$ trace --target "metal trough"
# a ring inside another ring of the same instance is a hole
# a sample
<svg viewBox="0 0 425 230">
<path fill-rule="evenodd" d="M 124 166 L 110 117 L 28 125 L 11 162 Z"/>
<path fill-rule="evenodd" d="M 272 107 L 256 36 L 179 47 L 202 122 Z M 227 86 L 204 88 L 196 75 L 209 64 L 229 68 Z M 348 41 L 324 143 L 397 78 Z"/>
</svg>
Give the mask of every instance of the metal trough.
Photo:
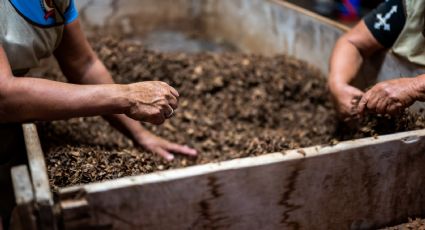
<svg viewBox="0 0 425 230">
<path fill-rule="evenodd" d="M 15 168 L 12 172 L 15 184 L 15 194 L 18 205 L 14 213 L 14 224 L 24 221 L 26 229 L 93 229 L 372 229 L 402 222 L 412 217 L 425 215 L 425 130 L 416 131 L 343 142 L 333 146 L 324 147 L 320 146 L 179 169 L 60 189 L 58 196 L 54 200 L 50 190 L 43 158 L 34 124 L 23 125 L 29 161 L 29 177 L 25 167 Z M 177 29 L 196 29 L 208 37 L 225 41 L 237 46 L 241 51 L 267 54 L 286 53 L 306 61 L 327 73 L 329 56 L 337 39 L 347 28 L 285 2 L 274 0 L 93 0 L 78 0 L 81 18 L 88 32 L 95 26 L 111 32 L 126 34 L 142 34 L 158 28 Z M 385 55 L 382 59 L 374 58 L 371 62 L 385 64 L 365 66 L 365 72 L 369 78 L 375 72 L 379 80 L 401 76 L 410 76 L 422 70 L 401 62 L 391 55 Z M 32 182 L 31 186 L 22 182 L 22 178 Z"/>
</svg>

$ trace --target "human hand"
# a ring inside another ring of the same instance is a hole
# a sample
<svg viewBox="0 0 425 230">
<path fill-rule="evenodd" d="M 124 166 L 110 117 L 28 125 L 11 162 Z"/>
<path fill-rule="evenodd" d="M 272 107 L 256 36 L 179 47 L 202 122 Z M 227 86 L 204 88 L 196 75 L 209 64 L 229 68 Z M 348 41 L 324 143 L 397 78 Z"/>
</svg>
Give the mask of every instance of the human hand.
<svg viewBox="0 0 425 230">
<path fill-rule="evenodd" d="M 130 108 L 126 114 L 128 116 L 134 119 L 159 125 L 163 123 L 166 119 L 170 118 L 173 114 L 175 109 L 177 109 L 178 103 L 179 94 L 174 88 L 163 82 L 157 81 L 147 81 L 138 83 L 130 84 L 127 96 L 130 102 Z"/>
<path fill-rule="evenodd" d="M 166 159 L 166 160 L 171 161 L 174 159 L 174 155 L 171 153 L 176 153 L 191 156 L 196 156 L 197 154 L 196 150 L 187 146 L 180 145 L 178 144 L 172 143 L 168 141 L 149 132 L 145 132 L 137 137 L 137 142 L 147 150 L 159 155 Z"/>
<path fill-rule="evenodd" d="M 420 84 L 418 83 L 416 78 L 399 78 L 401 79 L 390 80 L 378 83 L 364 94 L 359 104 L 358 111 L 359 113 L 363 113 L 366 109 L 371 112 L 379 114 L 393 114 L 398 113 L 404 109 L 404 108 L 408 107 L 421 97 L 421 92 L 419 88 Z"/>
<path fill-rule="evenodd" d="M 336 85 L 330 88 L 333 99 L 336 109 L 340 116 L 344 121 L 349 120 L 357 115 L 357 108 L 358 104 L 364 93 L 360 90 L 354 87 L 347 84 L 339 84 L 341 85 Z"/>
</svg>

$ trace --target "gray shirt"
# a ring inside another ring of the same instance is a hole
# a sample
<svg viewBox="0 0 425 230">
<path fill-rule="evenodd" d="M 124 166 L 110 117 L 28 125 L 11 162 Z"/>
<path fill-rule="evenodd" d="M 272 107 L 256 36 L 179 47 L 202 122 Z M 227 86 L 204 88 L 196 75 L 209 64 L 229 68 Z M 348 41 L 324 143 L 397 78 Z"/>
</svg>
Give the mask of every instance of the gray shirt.
<svg viewBox="0 0 425 230">
<path fill-rule="evenodd" d="M 0 0 L 0 43 L 5 51 L 13 72 L 15 76 L 24 74 L 30 69 L 38 66 L 40 60 L 50 56 L 60 43 L 61 41 L 65 24 L 71 22 L 64 17 L 70 7 L 72 0 L 58 0 L 54 1 L 42 0 L 37 4 L 30 0 L 16 1 L 15 5 L 10 0 Z M 42 13 L 46 10 L 46 22 L 54 20 L 55 24 L 38 24 L 29 17 L 25 12 L 28 8 L 30 12 Z M 43 1 L 45 6 L 47 1 L 50 4 L 54 3 L 53 14 L 47 14 L 47 9 L 51 9 L 49 7 L 43 7 Z M 76 18 L 74 14 L 72 20 Z M 42 12 L 37 12 L 38 10 Z"/>
</svg>

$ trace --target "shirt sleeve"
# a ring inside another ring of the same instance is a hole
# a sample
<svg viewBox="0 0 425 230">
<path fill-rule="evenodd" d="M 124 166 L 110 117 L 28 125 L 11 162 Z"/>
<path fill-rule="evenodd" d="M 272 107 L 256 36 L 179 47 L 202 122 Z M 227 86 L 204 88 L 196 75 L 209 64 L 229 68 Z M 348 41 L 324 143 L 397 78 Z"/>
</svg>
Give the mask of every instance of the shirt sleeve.
<svg viewBox="0 0 425 230">
<path fill-rule="evenodd" d="M 378 42 L 386 48 L 390 48 L 395 42 L 398 38 L 403 29 L 406 22 L 406 13 L 404 4 L 402 0 L 387 0 L 379 5 L 379 6 L 364 17 L 364 21 L 367 27 Z"/>
<path fill-rule="evenodd" d="M 66 9 L 64 14 L 65 22 L 64 24 L 66 25 L 71 23 L 78 18 L 78 11 L 76 7 L 75 2 L 74 0 L 70 0 L 70 2 L 68 8 Z"/>
</svg>

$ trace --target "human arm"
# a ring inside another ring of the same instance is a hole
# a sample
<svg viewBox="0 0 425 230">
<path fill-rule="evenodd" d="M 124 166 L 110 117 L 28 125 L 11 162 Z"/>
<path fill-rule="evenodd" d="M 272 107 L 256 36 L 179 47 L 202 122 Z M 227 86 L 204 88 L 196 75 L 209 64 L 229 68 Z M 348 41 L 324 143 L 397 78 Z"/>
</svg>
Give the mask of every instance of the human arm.
<svg viewBox="0 0 425 230">
<path fill-rule="evenodd" d="M 333 53 L 330 64 L 329 87 L 337 108 L 343 117 L 347 117 L 357 114 L 358 99 L 363 95 L 362 91 L 349 85 L 350 82 L 354 79 L 363 63 L 363 60 L 378 51 L 392 47 L 401 33 L 406 23 L 405 6 L 402 0 L 388 0 L 381 3 L 377 8 L 372 11 L 357 25 L 339 39 Z"/>
<path fill-rule="evenodd" d="M 340 113 L 345 117 L 364 113 L 366 109 L 371 112 L 381 114 L 394 114 L 399 112 L 413 104 L 416 100 L 425 101 L 425 75 L 421 75 L 413 78 L 402 78 L 380 82 L 374 86 L 365 93 L 349 85 L 359 70 L 364 59 L 368 57 L 378 50 L 386 49 L 375 38 L 362 22 L 341 38 L 336 45 L 331 61 L 331 69 L 329 77 L 328 84 L 337 106 Z"/>
<path fill-rule="evenodd" d="M 109 72 L 95 54 L 80 28 L 80 24 L 78 19 L 74 22 L 65 26 L 63 39 L 55 54 L 63 72 L 69 81 L 78 84 L 113 84 L 114 82 Z M 107 121 L 116 128 L 130 138 L 147 149 L 162 156 L 169 161 L 173 159 L 172 152 L 190 155 L 196 155 L 196 151 L 186 146 L 175 144 L 154 135 L 142 127 L 141 123 L 125 115 L 118 113 L 104 116 Z"/>
<path fill-rule="evenodd" d="M 421 75 L 411 78 L 402 78 L 390 80 L 378 83 L 366 92 L 359 103 L 358 113 L 362 113 L 366 110 L 380 114 L 395 114 L 400 112 L 411 105 L 416 101 L 425 101 L 425 75 Z"/>
<path fill-rule="evenodd" d="M 350 83 L 354 80 L 364 61 L 364 59 L 370 56 L 374 53 L 384 48 L 373 36 L 366 26 L 363 20 L 352 29 L 341 37 L 337 42 L 330 60 L 330 70 L 328 80 L 328 86 L 335 103 L 337 110 L 343 118 L 349 118 L 357 113 L 356 107 L 360 99 L 363 95 L 363 91 L 350 85 Z"/>
<path fill-rule="evenodd" d="M 0 44 L 0 122 L 22 122 L 38 120 L 49 120 L 64 119 L 73 117 L 103 115 L 121 113 L 126 114 L 136 119 L 154 123 L 162 123 L 166 114 L 170 113 L 172 107 L 177 107 L 177 101 L 178 93 L 171 87 L 164 83 L 156 82 L 145 82 L 126 85 L 111 84 L 103 85 L 88 85 L 84 86 L 72 84 L 56 82 L 37 78 L 27 77 L 17 77 L 13 75 L 7 56 Z"/>
<path fill-rule="evenodd" d="M 127 98 L 127 86 L 123 85 L 87 86 L 80 86 L 56 82 L 42 79 L 27 77 L 14 77 L 4 51 L 0 46 L 0 122 L 21 122 L 37 120 L 47 120 L 62 119 L 77 116 L 89 116 L 99 114 L 117 113 L 118 112 L 127 113 L 130 108 L 130 102 Z"/>
</svg>

